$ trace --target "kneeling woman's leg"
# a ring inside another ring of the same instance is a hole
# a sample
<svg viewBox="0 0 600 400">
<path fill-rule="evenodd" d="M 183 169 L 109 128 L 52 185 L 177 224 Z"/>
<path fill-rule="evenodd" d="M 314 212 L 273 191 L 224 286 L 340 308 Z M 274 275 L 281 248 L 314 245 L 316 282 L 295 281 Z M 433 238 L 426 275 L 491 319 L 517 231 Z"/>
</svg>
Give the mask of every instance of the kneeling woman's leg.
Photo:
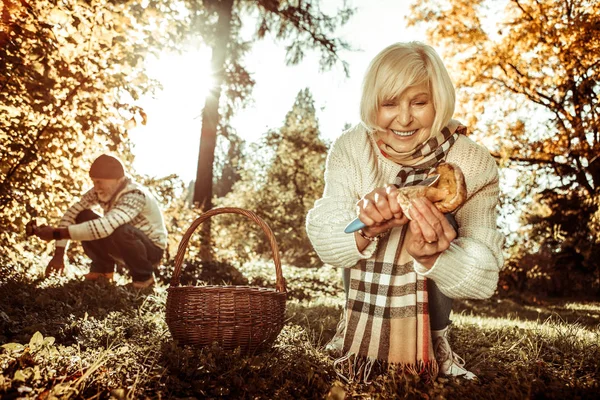
<svg viewBox="0 0 600 400">
<path fill-rule="evenodd" d="M 347 302 L 349 292 L 350 280 L 350 274 L 351 270 L 348 268 L 343 268 L 342 273 L 342 278 L 345 294 L 345 299 Z"/>
<path fill-rule="evenodd" d="M 428 298 L 430 321 L 431 331 L 437 331 L 445 329 L 451 323 L 450 316 L 452 308 L 453 300 L 442 293 L 439 289 L 434 281 L 430 279 L 427 280 L 428 290 Z"/>
<path fill-rule="evenodd" d="M 439 289 L 434 281 L 428 278 L 428 293 L 430 317 L 431 330 L 436 331 L 445 329 L 451 322 L 450 317 L 453 301 L 452 299 L 444 295 Z M 446 214 L 446 218 L 452 227 L 458 232 L 458 225 L 453 215 L 451 214 Z"/>
</svg>

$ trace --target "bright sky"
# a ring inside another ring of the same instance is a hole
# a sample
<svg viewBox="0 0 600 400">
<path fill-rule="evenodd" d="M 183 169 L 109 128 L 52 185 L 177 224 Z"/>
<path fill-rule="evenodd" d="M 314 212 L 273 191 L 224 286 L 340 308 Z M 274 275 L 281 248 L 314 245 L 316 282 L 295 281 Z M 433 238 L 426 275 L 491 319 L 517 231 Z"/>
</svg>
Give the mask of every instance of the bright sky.
<svg viewBox="0 0 600 400">
<path fill-rule="evenodd" d="M 357 8 L 356 15 L 336 33 L 358 51 L 342 53 L 342 58 L 348 62 L 350 67 L 350 77 L 346 78 L 341 67 L 320 73 L 317 53 L 308 55 L 300 65 L 288 68 L 284 62 L 284 49 L 275 44 L 265 41 L 256 43 L 246 59 L 246 64 L 256 82 L 253 94 L 254 102 L 252 106 L 238 112 L 231 123 L 239 135 L 247 141 L 255 141 L 270 128 L 281 128 L 286 114 L 291 108 L 298 92 L 308 86 L 313 93 L 322 135 L 327 139 L 333 139 L 339 135 L 347 122 L 355 124 L 358 120 L 358 107 L 362 77 L 370 60 L 386 46 L 399 41 L 426 40 L 423 32 L 406 28 L 404 18 L 411 0 L 353 0 L 352 5 Z M 201 126 L 202 93 L 206 93 L 209 73 L 210 51 L 202 50 L 181 56 L 168 55 L 148 64 L 150 75 L 163 83 L 164 89 L 153 98 L 144 99 L 142 104 L 148 115 L 147 126 L 133 129 L 130 134 L 134 143 L 135 167 L 138 173 L 161 177 L 173 173 L 178 174 L 186 183 L 194 179 L 197 163 Z M 322 0 L 323 10 L 329 12 L 342 1 Z"/>
</svg>

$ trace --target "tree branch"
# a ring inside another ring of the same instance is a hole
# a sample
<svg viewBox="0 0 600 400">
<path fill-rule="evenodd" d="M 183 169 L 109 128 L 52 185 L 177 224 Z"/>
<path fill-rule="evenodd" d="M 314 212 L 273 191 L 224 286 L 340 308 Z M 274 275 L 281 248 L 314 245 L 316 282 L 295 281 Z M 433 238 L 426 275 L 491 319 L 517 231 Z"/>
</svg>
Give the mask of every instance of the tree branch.
<svg viewBox="0 0 600 400">
<path fill-rule="evenodd" d="M 528 20 L 531 21 L 535 20 L 534 19 L 523 7 L 522 5 L 521 5 L 519 0 L 513 0 L 513 1 L 522 12 L 526 15 Z"/>
<path fill-rule="evenodd" d="M 586 178 L 586 169 L 582 167 L 578 157 L 570 157 L 578 165 L 579 169 L 565 163 L 561 163 L 554 160 L 554 155 L 552 159 L 536 158 L 538 157 L 514 156 L 504 157 L 498 152 L 491 151 L 490 153 L 496 160 L 505 160 L 507 159 L 511 161 L 524 163 L 532 165 L 545 165 L 553 168 L 558 176 L 564 176 L 565 172 L 574 175 L 577 182 L 586 189 L 589 193 L 593 193 L 594 190 Z"/>
<path fill-rule="evenodd" d="M 528 96 L 533 99 L 532 93 L 533 94 L 534 93 L 541 98 L 547 100 L 549 104 L 544 104 L 548 107 L 549 106 L 557 106 L 556 102 L 551 96 L 544 94 L 540 91 L 532 90 Z M 517 66 L 509 62 L 507 62 L 507 66 L 508 64 L 517 74 L 519 76 L 526 79 L 529 83 L 531 80 L 531 78 L 520 71 Z M 527 91 L 524 87 L 524 92 L 528 92 Z M 544 103 L 539 103 L 542 104 Z"/>
<path fill-rule="evenodd" d="M 65 104 L 71 100 L 83 85 L 89 82 L 89 79 L 84 79 L 75 87 L 55 109 L 53 115 L 47 119 L 45 125 L 39 130 L 31 144 L 24 151 L 24 153 L 11 168 L 7 173 L 4 178 L 0 186 L 3 186 L 7 184 L 19 168 L 27 164 L 26 160 L 28 155 L 33 151 L 32 149 L 41 138 L 42 135 L 47 129 L 50 125 L 50 122 L 58 116 L 59 111 L 61 111 Z"/>
</svg>

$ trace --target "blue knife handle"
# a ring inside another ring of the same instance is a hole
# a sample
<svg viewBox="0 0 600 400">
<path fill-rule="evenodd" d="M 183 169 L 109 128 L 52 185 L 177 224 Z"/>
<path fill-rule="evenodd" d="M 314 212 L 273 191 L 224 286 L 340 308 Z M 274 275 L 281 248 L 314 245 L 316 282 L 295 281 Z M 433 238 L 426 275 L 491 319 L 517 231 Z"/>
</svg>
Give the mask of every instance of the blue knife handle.
<svg viewBox="0 0 600 400">
<path fill-rule="evenodd" d="M 351 233 L 363 228 L 367 226 L 358 218 L 357 218 L 348 224 L 344 230 L 345 233 Z"/>
</svg>

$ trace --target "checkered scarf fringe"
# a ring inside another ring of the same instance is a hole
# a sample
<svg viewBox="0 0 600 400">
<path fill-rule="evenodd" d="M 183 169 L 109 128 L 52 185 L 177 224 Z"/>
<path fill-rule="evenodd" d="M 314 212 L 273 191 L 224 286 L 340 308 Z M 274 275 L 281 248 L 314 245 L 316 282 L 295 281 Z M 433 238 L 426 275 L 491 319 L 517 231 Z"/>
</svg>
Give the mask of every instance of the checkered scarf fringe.
<svg viewBox="0 0 600 400">
<path fill-rule="evenodd" d="M 429 319 L 427 279 L 414 271 L 412 258 L 404 248 L 404 242 L 410 231 L 404 226 L 391 230 L 389 235 L 381 239 L 374 255 L 370 259 L 360 261 L 350 270 L 350 286 L 346 308 L 346 326 L 343 349 L 344 355 L 334 361 L 334 368 L 339 377 L 347 382 L 359 381 L 367 383 L 374 367 L 378 372 L 393 369 L 398 373 L 408 373 L 422 376 L 427 380 L 434 380 L 438 373 L 438 366 L 433 352 Z M 456 141 L 459 134 L 464 133 L 466 128 L 457 124 L 451 127 L 446 127 L 422 146 L 418 155 L 419 164 L 409 167 L 403 167 L 393 183 L 399 186 L 410 186 L 418 184 L 445 158 L 447 152 Z"/>
</svg>

